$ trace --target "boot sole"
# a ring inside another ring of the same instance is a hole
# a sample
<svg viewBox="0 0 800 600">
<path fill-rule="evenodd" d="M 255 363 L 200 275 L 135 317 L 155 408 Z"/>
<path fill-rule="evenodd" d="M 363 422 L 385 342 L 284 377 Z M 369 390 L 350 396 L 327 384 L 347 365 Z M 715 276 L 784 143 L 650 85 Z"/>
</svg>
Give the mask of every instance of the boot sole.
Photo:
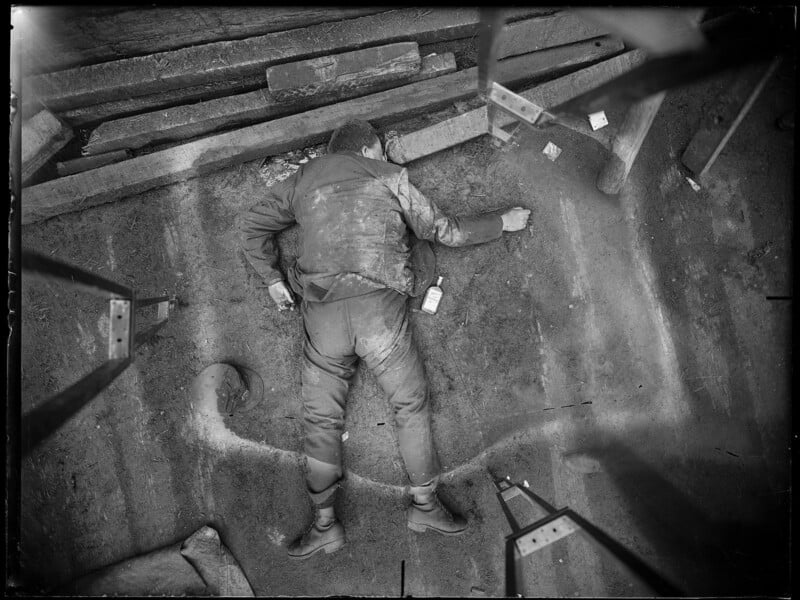
<svg viewBox="0 0 800 600">
<path fill-rule="evenodd" d="M 425 531 L 430 530 L 434 532 L 442 535 L 451 536 L 455 536 L 463 534 L 467 531 L 466 526 L 464 529 L 456 531 L 448 531 L 439 529 L 429 525 L 412 522 L 408 520 L 407 524 L 408 528 L 416 532 L 424 533 Z"/>
<path fill-rule="evenodd" d="M 295 555 L 289 554 L 288 556 L 293 559 L 306 559 L 323 550 L 328 554 L 330 554 L 338 550 L 344 546 L 346 542 L 346 538 L 342 538 L 325 544 L 306 554 L 302 555 Z"/>
</svg>

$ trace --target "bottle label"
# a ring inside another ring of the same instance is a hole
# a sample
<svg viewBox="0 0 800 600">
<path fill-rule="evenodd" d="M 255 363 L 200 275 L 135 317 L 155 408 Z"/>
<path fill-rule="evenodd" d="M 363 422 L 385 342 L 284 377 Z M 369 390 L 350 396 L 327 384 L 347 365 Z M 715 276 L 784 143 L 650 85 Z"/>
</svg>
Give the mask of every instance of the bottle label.
<svg viewBox="0 0 800 600">
<path fill-rule="evenodd" d="M 426 294 L 422 304 L 421 310 L 430 314 L 434 314 L 438 308 L 439 303 L 443 294 L 440 289 L 430 288 Z"/>
</svg>

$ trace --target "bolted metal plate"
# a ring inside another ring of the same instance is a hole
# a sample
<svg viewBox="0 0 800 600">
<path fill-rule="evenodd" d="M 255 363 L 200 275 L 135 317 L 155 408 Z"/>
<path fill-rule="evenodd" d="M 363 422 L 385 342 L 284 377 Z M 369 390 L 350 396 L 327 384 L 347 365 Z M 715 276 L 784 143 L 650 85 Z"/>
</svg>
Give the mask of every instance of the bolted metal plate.
<svg viewBox="0 0 800 600">
<path fill-rule="evenodd" d="M 568 516 L 564 515 L 528 533 L 516 540 L 517 547 L 522 557 L 526 556 L 563 538 L 579 530 L 579 526 L 572 521 Z"/>
<path fill-rule="evenodd" d="M 536 125 L 537 120 L 544 110 L 544 109 L 511 91 L 495 82 L 492 87 L 489 97 L 489 101 L 493 104 L 506 111 L 519 120 L 525 122 L 530 125 Z"/>
<path fill-rule="evenodd" d="M 112 299 L 109 302 L 109 321 L 110 319 L 109 332 L 108 359 L 113 359 L 128 358 L 130 351 L 131 317 L 131 300 Z"/>
</svg>

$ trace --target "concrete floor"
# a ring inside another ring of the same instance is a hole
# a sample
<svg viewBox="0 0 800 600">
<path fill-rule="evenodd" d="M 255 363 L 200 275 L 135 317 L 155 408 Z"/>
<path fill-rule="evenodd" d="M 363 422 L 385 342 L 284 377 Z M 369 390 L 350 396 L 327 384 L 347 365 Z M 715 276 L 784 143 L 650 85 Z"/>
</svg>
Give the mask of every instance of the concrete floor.
<svg viewBox="0 0 800 600">
<path fill-rule="evenodd" d="M 535 492 L 559 508 L 569 506 L 610 534 L 690 595 L 788 595 L 790 301 L 769 301 L 765 296 L 790 296 L 794 133 L 777 131 L 774 120 L 794 106 L 794 66 L 783 65 L 714 166 L 700 192 L 693 191 L 680 172 L 680 157 L 702 115 L 728 80 L 722 76 L 668 95 L 621 195 L 605 197 L 593 185 L 607 154 L 596 142 L 559 128 L 521 135 L 518 145 L 497 151 L 485 137 L 411 165 L 411 180 L 453 215 L 520 205 L 533 209 L 530 229 L 471 249 L 436 248 L 445 295 L 438 315 L 411 314 L 430 380 L 436 441 L 445 470 L 443 492 L 473 523 L 461 539 L 415 534 L 404 526 L 404 477 L 387 405 L 371 375 L 362 369 L 351 391 L 345 459 L 349 475 L 337 505 L 350 542 L 339 552 L 298 563 L 288 560 L 284 546 L 304 529 L 311 510 L 303 494 L 298 357 L 302 342 L 299 316 L 274 312 L 264 291 L 255 290 L 238 253 L 237 216 L 256 201 L 264 184 L 257 161 L 23 229 L 23 245 L 136 286 L 144 296 L 174 290 L 184 303 L 156 344 L 143 350 L 132 367 L 23 463 L 22 565 L 31 589 L 49 589 L 102 566 L 176 542 L 207 522 L 218 529 L 259 595 L 399 595 L 403 560 L 405 593 L 416 596 L 493 596 L 504 594 L 504 536 L 510 533 L 488 473 L 528 481 Z M 30 281 L 24 284 L 22 407 L 26 410 L 103 361 L 105 327 L 102 303 L 54 284 Z M 572 536 L 535 554 L 526 573 L 527 593 L 535 596 L 621 595 L 637 593 L 609 562 Z M 191 378 L 207 365 L 225 359 L 259 370 L 267 386 L 265 403 L 252 414 L 223 415 L 189 395 Z M 564 149 L 556 163 L 539 153 L 548 140 Z M 296 250 L 296 231 L 280 241 L 286 261 Z"/>
</svg>

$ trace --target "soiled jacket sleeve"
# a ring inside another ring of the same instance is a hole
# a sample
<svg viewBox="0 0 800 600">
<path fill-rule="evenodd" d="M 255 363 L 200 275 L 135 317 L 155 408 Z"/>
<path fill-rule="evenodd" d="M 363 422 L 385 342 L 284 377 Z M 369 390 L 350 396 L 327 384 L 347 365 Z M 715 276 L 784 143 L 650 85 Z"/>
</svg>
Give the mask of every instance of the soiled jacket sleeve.
<svg viewBox="0 0 800 600">
<path fill-rule="evenodd" d="M 502 235 L 503 224 L 500 215 L 482 215 L 467 217 L 450 217 L 443 213 L 433 201 L 427 198 L 414 186 L 408 180 L 408 171 L 404 168 L 395 183 L 396 193 L 404 214 L 406 222 L 418 238 L 441 243 L 448 246 L 462 246 L 482 243 L 496 239 Z"/>
<path fill-rule="evenodd" d="M 299 171 L 292 176 L 268 188 L 265 200 L 251 208 L 243 217 L 241 226 L 242 246 L 247 259 L 268 286 L 285 278 L 279 268 L 279 257 L 277 241 L 277 234 L 295 223 L 293 204 L 296 187 L 300 175 Z"/>
</svg>

